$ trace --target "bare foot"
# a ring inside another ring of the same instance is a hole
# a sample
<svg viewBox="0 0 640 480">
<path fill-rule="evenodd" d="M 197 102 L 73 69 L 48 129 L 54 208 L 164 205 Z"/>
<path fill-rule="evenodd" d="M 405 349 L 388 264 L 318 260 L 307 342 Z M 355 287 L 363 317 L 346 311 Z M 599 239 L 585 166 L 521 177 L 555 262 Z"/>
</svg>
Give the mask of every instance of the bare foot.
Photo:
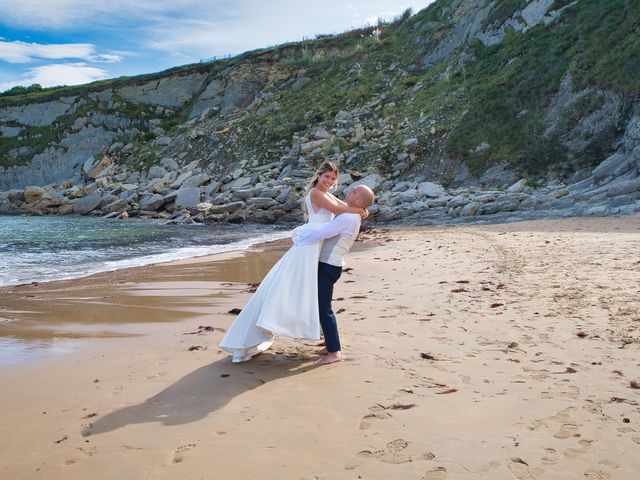
<svg viewBox="0 0 640 480">
<path fill-rule="evenodd" d="M 323 365 L 327 365 L 333 363 L 341 361 L 341 355 L 339 351 L 337 352 L 328 352 L 326 355 L 315 362 L 314 363 L 319 366 Z"/>
<path fill-rule="evenodd" d="M 328 349 L 327 351 L 326 347 L 314 352 L 318 355 L 327 355 L 328 353 Z"/>
</svg>

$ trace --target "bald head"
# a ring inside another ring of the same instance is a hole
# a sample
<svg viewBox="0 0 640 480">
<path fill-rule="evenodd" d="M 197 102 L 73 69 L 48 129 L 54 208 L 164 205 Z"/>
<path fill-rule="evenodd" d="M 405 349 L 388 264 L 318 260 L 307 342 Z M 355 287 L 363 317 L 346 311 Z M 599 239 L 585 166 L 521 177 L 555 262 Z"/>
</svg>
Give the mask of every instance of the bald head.
<svg viewBox="0 0 640 480">
<path fill-rule="evenodd" d="M 375 198 L 375 195 L 371 188 L 365 185 L 359 185 L 350 190 L 345 199 L 347 204 L 354 207 L 367 208 L 372 205 Z"/>
</svg>

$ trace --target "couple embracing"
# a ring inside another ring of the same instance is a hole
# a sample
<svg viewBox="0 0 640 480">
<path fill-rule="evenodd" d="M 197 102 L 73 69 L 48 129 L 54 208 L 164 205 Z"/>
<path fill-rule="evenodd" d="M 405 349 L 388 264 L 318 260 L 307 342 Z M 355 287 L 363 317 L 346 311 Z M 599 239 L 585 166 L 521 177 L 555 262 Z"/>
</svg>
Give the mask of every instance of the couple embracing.
<svg viewBox="0 0 640 480">
<path fill-rule="evenodd" d="M 366 209 L 374 202 L 374 192 L 363 184 L 351 189 L 343 202 L 328 191 L 338 180 L 338 168 L 333 162 L 325 161 L 320 166 L 311 181 L 304 199 L 308 221 L 293 231 L 293 245 L 268 273 L 252 297 L 238 316 L 220 343 L 220 348 L 232 354 L 233 363 L 243 362 L 268 349 L 272 344 L 276 335 L 302 339 L 319 339 L 321 330 L 324 335 L 325 347 L 320 353 L 321 357 L 315 364 L 323 365 L 340 361 L 340 343 L 336 319 L 331 306 L 334 285 L 341 275 L 345 256 L 353 244 L 359 231 L 361 222 L 368 214 Z"/>
</svg>

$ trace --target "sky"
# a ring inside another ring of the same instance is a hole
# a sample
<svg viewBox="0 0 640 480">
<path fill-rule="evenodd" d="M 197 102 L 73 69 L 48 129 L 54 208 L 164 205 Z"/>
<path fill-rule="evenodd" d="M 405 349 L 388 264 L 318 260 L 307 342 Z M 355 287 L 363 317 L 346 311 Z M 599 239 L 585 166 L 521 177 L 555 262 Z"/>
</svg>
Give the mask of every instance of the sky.
<svg viewBox="0 0 640 480">
<path fill-rule="evenodd" d="M 376 24 L 379 18 L 390 20 L 410 8 L 416 13 L 435 0 L 124 0 L 0 0 L 0 93 L 17 85 L 28 86 L 36 83 L 44 87 L 82 84 L 97 80 L 156 72 L 176 66 L 217 58 L 236 55 L 246 51 L 314 37 L 318 34 L 340 33 L 353 28 Z"/>
</svg>

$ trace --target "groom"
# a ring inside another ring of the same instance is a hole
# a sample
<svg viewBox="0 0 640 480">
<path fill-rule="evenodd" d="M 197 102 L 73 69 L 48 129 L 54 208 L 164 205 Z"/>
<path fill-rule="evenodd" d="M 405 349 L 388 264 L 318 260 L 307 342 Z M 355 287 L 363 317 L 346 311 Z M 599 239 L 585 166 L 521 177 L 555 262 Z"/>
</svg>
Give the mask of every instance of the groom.
<svg viewBox="0 0 640 480">
<path fill-rule="evenodd" d="M 334 285 L 341 275 L 344 264 L 344 258 L 354 243 L 360 229 L 361 219 L 359 214 L 344 213 L 335 217 L 330 223 L 321 225 L 315 229 L 301 233 L 294 238 L 294 245 L 305 245 L 324 240 L 320 253 L 318 269 L 318 289 L 319 317 L 325 340 L 326 350 L 326 355 L 315 363 L 319 366 L 341 361 L 341 350 L 336 318 L 331 306 Z M 352 207 L 367 208 L 374 202 L 374 193 L 368 186 L 360 185 L 350 190 L 345 199 L 346 203 Z"/>
</svg>

